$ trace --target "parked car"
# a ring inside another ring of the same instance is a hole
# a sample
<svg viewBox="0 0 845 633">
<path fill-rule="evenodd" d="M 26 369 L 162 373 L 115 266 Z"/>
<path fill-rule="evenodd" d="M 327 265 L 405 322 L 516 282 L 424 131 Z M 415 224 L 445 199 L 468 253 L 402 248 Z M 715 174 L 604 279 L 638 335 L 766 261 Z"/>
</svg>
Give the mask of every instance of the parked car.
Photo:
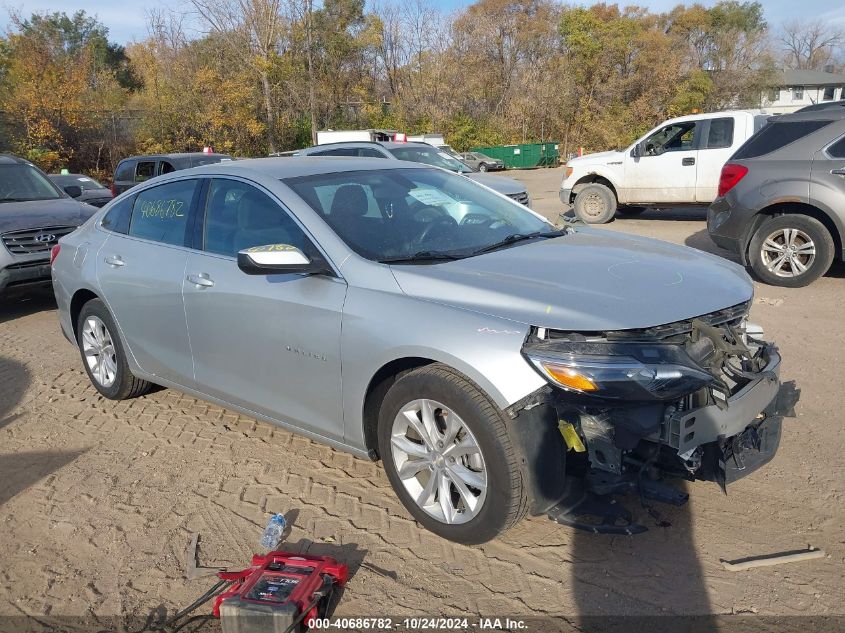
<svg viewBox="0 0 845 633">
<path fill-rule="evenodd" d="M 715 243 L 737 254 L 763 282 L 777 286 L 798 287 L 808 284 L 827 272 L 834 259 L 843 260 L 845 237 L 845 108 L 834 108 L 798 112 L 775 117 L 734 154 L 722 169 L 718 197 L 708 210 L 708 232 Z"/>
<path fill-rule="evenodd" d="M 650 207 L 709 205 L 717 195 L 720 170 L 729 157 L 757 130 L 765 124 L 767 117 L 759 111 L 735 111 L 684 116 L 668 120 L 646 134 L 625 150 L 597 153 L 571 159 L 567 162 L 559 197 L 567 208 L 571 205 L 579 218 L 588 223 L 605 223 L 613 219 L 617 211 L 631 214 L 640 212 Z"/>
<path fill-rule="evenodd" d="M 0 155 L 0 267 L 0 293 L 13 288 L 49 284 L 51 278 L 49 260 L 50 249 L 58 242 L 59 238 L 72 232 L 95 212 L 96 208 L 72 199 L 82 194 L 79 185 L 70 185 L 63 192 L 40 170 L 27 160 L 8 155 Z"/>
<path fill-rule="evenodd" d="M 114 197 L 110 189 L 93 179 L 82 174 L 51 174 L 47 177 L 58 186 L 64 190 L 68 187 L 77 187 L 81 190 L 81 194 L 76 198 L 81 202 L 97 207 L 102 207 Z M 76 189 L 71 189 L 74 193 Z"/>
<path fill-rule="evenodd" d="M 112 186 L 113 195 L 119 195 L 134 186 L 157 176 L 192 167 L 232 160 L 231 156 L 224 154 L 197 152 L 191 153 L 180 153 L 134 156 L 122 160 L 116 168 Z"/>
<path fill-rule="evenodd" d="M 408 161 L 439 167 L 465 176 L 513 199 L 530 207 L 530 197 L 524 185 L 516 180 L 500 176 L 476 173 L 474 169 L 448 153 L 426 143 L 418 142 L 397 143 L 379 142 L 350 142 L 314 146 L 299 151 L 296 156 L 334 156 L 384 158 Z"/>
<path fill-rule="evenodd" d="M 729 483 L 771 459 L 779 443 L 781 418 L 798 397 L 793 387 L 779 384 L 780 353 L 746 319 L 754 288 L 741 266 L 693 249 L 583 226 L 554 227 L 537 213 L 457 174 L 408 161 L 373 159 L 264 158 L 209 166 L 169 174 L 119 196 L 78 231 L 63 238 L 53 253 L 53 278 L 62 332 L 78 346 L 84 367 L 97 390 L 111 400 L 140 396 L 155 382 L 301 433 L 364 458 L 382 459 L 389 480 L 405 507 L 421 524 L 444 537 L 464 543 L 481 543 L 510 528 L 528 511 L 598 532 L 631 533 L 642 530 L 606 494 L 631 488 L 646 496 L 682 503 L 687 496 L 651 478 L 667 475 Z"/>
<path fill-rule="evenodd" d="M 479 152 L 467 152 L 460 155 L 461 159 L 467 164 L 476 170 L 482 172 L 491 171 L 504 170 L 505 166 L 502 160 L 493 158 Z"/>
</svg>

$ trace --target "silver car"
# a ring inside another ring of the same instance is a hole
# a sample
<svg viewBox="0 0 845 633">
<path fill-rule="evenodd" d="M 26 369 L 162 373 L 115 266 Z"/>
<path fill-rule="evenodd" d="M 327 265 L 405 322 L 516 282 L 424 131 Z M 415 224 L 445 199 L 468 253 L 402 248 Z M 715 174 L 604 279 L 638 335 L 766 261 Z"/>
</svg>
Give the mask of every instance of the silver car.
<svg viewBox="0 0 845 633">
<path fill-rule="evenodd" d="M 753 286 L 740 266 L 688 248 L 575 225 L 557 229 L 523 205 L 454 173 L 409 162 L 376 159 L 270 158 L 207 166 L 160 176 L 119 196 L 53 250 L 52 273 L 63 333 L 78 346 L 92 384 L 108 399 L 142 396 L 153 383 L 175 388 L 369 459 L 382 459 L 389 479 L 404 506 L 422 525 L 448 539 L 473 544 L 493 538 L 529 512 L 590 531 L 632 533 L 644 529 L 609 495 L 636 492 L 647 498 L 681 504 L 687 496 L 656 480 L 663 475 L 716 481 L 723 486 L 771 459 L 779 443 L 781 419 L 798 397 L 795 389 L 778 381 L 780 355 L 746 320 Z"/>
</svg>

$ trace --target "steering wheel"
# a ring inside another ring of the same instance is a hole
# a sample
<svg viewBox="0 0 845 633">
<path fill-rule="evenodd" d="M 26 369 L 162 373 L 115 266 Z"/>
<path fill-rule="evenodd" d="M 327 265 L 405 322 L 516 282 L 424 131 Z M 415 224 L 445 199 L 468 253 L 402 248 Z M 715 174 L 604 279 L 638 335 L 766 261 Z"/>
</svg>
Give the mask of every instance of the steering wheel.
<svg viewBox="0 0 845 633">
<path fill-rule="evenodd" d="M 484 213 L 471 213 L 464 215 L 460 222 L 460 226 L 471 225 L 475 227 L 488 227 L 494 222 L 494 218 Z"/>
<path fill-rule="evenodd" d="M 420 245 L 424 243 L 434 231 L 436 227 L 442 226 L 447 224 L 451 226 L 457 227 L 458 223 L 450 215 L 444 215 L 444 216 L 437 218 L 426 224 L 422 231 L 414 240 L 415 245 Z"/>
</svg>

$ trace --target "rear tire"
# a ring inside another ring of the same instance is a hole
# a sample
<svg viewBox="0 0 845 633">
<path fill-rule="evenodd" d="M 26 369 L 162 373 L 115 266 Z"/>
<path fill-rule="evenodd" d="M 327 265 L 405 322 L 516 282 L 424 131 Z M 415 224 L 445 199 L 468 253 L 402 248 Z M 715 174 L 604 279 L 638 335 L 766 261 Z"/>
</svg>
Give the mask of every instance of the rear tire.
<svg viewBox="0 0 845 633">
<path fill-rule="evenodd" d="M 798 214 L 786 214 L 766 220 L 754 234 L 749 246 L 749 262 L 754 273 L 763 282 L 771 285 L 796 288 L 806 286 L 827 272 L 833 261 L 835 246 L 831 234 L 821 222 L 809 216 Z"/>
<path fill-rule="evenodd" d="M 123 344 L 119 337 L 118 329 L 109 311 L 100 299 L 91 299 L 82 307 L 77 322 L 77 342 L 85 369 L 93 385 L 104 397 L 114 400 L 122 400 L 137 397 L 150 391 L 151 383 L 134 376 L 129 369 Z"/>
<path fill-rule="evenodd" d="M 479 388 L 448 366 L 437 363 L 408 372 L 395 382 L 386 395 L 379 414 L 378 443 L 387 476 L 399 499 L 416 520 L 429 530 L 449 540 L 465 544 L 479 544 L 490 540 L 514 526 L 527 512 L 528 501 L 519 460 L 502 413 Z"/>
<path fill-rule="evenodd" d="M 482 172 L 486 172 L 488 171 L 488 167 L 486 163 L 481 163 L 479 166 L 479 171 Z"/>
<path fill-rule="evenodd" d="M 583 187 L 576 196 L 574 202 L 574 213 L 583 221 L 590 224 L 605 224 L 614 218 L 617 207 L 617 202 L 614 192 L 607 186 L 597 183 L 592 183 Z"/>
</svg>

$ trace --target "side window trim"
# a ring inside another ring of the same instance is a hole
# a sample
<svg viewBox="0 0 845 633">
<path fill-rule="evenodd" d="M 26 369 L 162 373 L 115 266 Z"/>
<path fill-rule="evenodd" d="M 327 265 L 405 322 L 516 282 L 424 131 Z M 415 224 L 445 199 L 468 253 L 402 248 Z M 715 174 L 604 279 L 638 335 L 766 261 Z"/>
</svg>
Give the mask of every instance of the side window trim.
<svg viewBox="0 0 845 633">
<path fill-rule="evenodd" d="M 259 183 L 242 177 L 218 174 L 213 176 L 204 176 L 200 179 L 208 181 L 204 188 L 205 199 L 206 201 L 212 180 L 228 180 L 243 183 L 266 195 L 286 213 L 303 233 L 308 242 L 322 255 L 334 272 L 335 278 L 344 279 L 334 262 L 319 242 L 302 222 L 278 196 Z M 208 204 L 203 204 L 199 225 L 200 245 L 197 249 L 205 255 L 236 261 L 236 257 L 205 251 L 203 242 L 205 218 Z"/>
</svg>

